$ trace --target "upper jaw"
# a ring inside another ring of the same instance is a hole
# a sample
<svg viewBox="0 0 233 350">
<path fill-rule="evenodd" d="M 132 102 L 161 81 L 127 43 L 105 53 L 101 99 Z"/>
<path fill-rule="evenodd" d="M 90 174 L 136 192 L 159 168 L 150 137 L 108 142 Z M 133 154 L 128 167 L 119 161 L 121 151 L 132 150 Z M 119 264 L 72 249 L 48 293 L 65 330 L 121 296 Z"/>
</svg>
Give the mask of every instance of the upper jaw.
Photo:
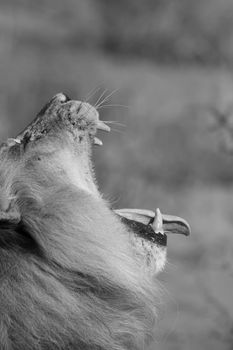
<svg viewBox="0 0 233 350">
<path fill-rule="evenodd" d="M 16 160 L 24 157 L 25 161 L 34 159 L 36 153 L 42 151 L 44 158 L 53 150 L 55 163 L 55 157 L 60 161 L 60 166 L 64 168 L 70 180 L 74 185 L 79 186 L 92 194 L 100 196 L 91 161 L 92 145 L 101 145 L 102 141 L 95 136 L 98 130 L 110 132 L 110 128 L 104 122 L 99 119 L 99 114 L 96 109 L 86 102 L 72 100 L 63 93 L 59 93 L 52 98 L 41 110 L 36 117 L 16 138 L 9 139 L 0 147 L 0 154 L 9 156 Z M 65 150 L 69 153 L 69 157 L 65 156 Z"/>
<path fill-rule="evenodd" d="M 96 109 L 86 102 L 72 100 L 66 95 L 62 93 L 59 93 L 52 98 L 42 109 L 31 123 L 14 139 L 16 143 L 27 143 L 64 130 L 68 131 L 76 137 L 78 136 L 80 141 L 84 137 L 88 137 L 94 145 L 102 145 L 102 141 L 95 136 L 98 129 L 109 132 L 111 128 L 99 119 L 99 114 Z"/>
</svg>

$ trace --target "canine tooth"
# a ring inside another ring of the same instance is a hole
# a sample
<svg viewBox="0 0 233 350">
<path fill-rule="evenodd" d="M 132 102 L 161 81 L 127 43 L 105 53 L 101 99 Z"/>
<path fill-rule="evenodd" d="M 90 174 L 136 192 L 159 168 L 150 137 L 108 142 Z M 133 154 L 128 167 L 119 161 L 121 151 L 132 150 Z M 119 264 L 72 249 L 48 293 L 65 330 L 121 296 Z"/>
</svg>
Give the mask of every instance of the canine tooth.
<svg viewBox="0 0 233 350">
<path fill-rule="evenodd" d="M 16 143 L 20 144 L 21 142 L 21 140 L 16 138 L 14 139 L 13 139 Z"/>
<path fill-rule="evenodd" d="M 103 144 L 103 143 L 99 138 L 95 137 L 94 138 L 94 144 L 97 145 L 102 146 Z"/>
<path fill-rule="evenodd" d="M 152 226 L 156 233 L 159 233 L 164 234 L 163 225 L 163 218 L 159 208 L 156 209 L 156 210 L 154 222 L 153 221 Z"/>
<path fill-rule="evenodd" d="M 98 119 L 97 125 L 97 129 L 102 130 L 107 132 L 111 132 L 109 131 L 111 130 L 109 126 L 104 123 L 103 121 L 99 120 Z"/>
<path fill-rule="evenodd" d="M 16 143 L 20 144 L 21 142 L 21 140 L 16 138 L 9 138 L 7 139 L 8 145 L 14 145 Z"/>
</svg>

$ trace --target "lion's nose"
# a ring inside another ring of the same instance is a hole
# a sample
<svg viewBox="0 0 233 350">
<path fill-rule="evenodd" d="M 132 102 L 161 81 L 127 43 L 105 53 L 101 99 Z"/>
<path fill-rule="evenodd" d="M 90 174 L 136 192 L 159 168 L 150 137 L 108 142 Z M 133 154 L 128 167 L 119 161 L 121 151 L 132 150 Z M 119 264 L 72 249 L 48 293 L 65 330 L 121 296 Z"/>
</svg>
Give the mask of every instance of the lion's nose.
<svg viewBox="0 0 233 350">
<path fill-rule="evenodd" d="M 71 100 L 69 96 L 66 94 L 62 92 L 63 93 L 59 93 L 55 95 L 52 99 L 52 101 L 60 102 L 61 103 L 65 103 Z"/>
<path fill-rule="evenodd" d="M 71 100 L 66 94 L 62 93 L 59 93 L 54 96 L 53 97 L 49 102 L 47 102 L 37 115 L 37 118 L 45 115 L 47 110 L 50 110 L 50 114 L 52 109 L 56 108 L 62 104 L 67 102 Z"/>
</svg>

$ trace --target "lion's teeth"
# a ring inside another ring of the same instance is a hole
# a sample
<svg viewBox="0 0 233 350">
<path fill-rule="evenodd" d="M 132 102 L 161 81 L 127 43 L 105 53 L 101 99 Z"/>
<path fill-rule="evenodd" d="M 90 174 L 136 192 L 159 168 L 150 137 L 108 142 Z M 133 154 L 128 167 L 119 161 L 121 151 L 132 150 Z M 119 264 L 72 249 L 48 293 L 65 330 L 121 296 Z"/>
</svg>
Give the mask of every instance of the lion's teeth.
<svg viewBox="0 0 233 350">
<path fill-rule="evenodd" d="M 13 139 L 16 143 L 20 144 L 21 142 L 21 140 L 16 138 L 14 139 Z"/>
<path fill-rule="evenodd" d="M 97 145 L 102 146 L 103 144 L 103 143 L 99 138 L 95 137 L 94 138 L 94 144 Z"/>
<path fill-rule="evenodd" d="M 97 123 L 97 129 L 102 130 L 107 132 L 111 132 L 109 131 L 111 130 L 109 126 L 104 123 L 103 121 L 99 120 Z"/>
<path fill-rule="evenodd" d="M 14 145 L 16 143 L 20 144 L 21 142 L 21 140 L 16 138 L 8 138 L 7 141 L 8 145 Z"/>
<path fill-rule="evenodd" d="M 159 208 L 156 209 L 156 210 L 154 222 L 153 222 L 152 226 L 155 232 L 158 233 L 164 234 L 163 225 L 163 220 L 162 215 Z"/>
</svg>

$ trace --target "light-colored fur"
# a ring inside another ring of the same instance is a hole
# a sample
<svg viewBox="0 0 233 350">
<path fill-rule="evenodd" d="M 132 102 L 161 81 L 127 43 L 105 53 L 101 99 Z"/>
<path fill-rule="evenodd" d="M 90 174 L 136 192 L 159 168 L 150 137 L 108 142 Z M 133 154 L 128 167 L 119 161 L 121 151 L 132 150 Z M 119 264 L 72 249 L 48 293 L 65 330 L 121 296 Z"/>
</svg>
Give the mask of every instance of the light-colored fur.
<svg viewBox="0 0 233 350">
<path fill-rule="evenodd" d="M 0 168 L 0 210 L 6 211 L 13 207 L 20 214 L 21 220 L 19 224 L 0 222 L 0 349 L 9 350 L 51 350 L 55 349 L 102 350 L 143 350 L 152 338 L 156 316 L 156 307 L 159 297 L 159 293 L 155 278 L 146 270 L 144 258 L 140 254 L 136 254 L 128 231 L 94 187 L 87 182 L 79 164 L 75 163 L 73 150 L 68 138 L 60 137 L 37 143 L 24 153 L 20 147 L 2 152 Z"/>
</svg>

